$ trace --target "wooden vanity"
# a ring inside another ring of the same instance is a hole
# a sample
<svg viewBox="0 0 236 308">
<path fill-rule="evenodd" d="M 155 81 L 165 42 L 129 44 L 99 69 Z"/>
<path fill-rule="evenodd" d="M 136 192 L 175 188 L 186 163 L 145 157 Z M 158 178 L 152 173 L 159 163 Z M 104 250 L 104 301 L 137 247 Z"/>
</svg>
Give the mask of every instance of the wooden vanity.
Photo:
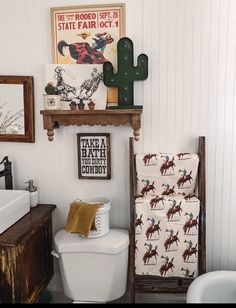
<svg viewBox="0 0 236 308">
<path fill-rule="evenodd" d="M 27 214 L 10 228 L 0 235 L 0 303 L 36 303 L 41 293 L 47 286 L 53 275 L 53 258 L 51 254 L 52 248 L 52 212 L 56 207 L 55 205 L 47 204 L 39 204 L 37 207 L 31 208 L 30 212 Z"/>
</svg>

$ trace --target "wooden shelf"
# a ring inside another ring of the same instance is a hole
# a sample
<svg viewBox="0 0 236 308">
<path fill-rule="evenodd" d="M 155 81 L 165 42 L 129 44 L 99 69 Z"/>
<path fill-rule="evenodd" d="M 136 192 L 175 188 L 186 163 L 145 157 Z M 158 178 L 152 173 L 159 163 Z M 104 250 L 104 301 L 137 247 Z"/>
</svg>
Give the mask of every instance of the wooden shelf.
<svg viewBox="0 0 236 308">
<path fill-rule="evenodd" d="M 117 109 L 95 110 L 92 111 L 88 110 L 41 110 L 40 112 L 43 116 L 43 123 L 44 127 L 47 131 L 48 139 L 49 141 L 53 141 L 54 131 L 55 128 L 59 128 L 60 125 L 68 126 L 69 125 L 75 125 L 79 126 L 84 125 L 89 125 L 91 126 L 96 125 L 100 125 L 104 126 L 109 125 L 113 125 L 117 126 L 122 125 L 129 123 L 133 129 L 134 139 L 139 140 L 140 131 L 141 125 L 141 118 L 142 108 L 132 109 Z"/>
</svg>

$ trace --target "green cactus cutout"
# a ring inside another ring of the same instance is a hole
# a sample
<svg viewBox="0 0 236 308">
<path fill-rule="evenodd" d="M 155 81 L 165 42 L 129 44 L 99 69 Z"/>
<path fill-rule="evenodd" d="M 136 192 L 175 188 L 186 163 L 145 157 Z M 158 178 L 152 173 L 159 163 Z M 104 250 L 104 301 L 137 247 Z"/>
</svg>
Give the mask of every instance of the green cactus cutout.
<svg viewBox="0 0 236 308">
<path fill-rule="evenodd" d="M 137 59 L 137 66 L 134 66 L 133 55 L 133 44 L 132 40 L 127 37 L 123 37 L 118 41 L 117 48 L 117 61 L 118 59 L 117 68 L 117 73 L 113 73 L 113 65 L 109 62 L 105 62 L 103 66 L 103 72 L 104 84 L 109 87 L 118 87 L 118 108 L 133 108 L 138 106 L 134 106 L 134 81 L 139 80 L 145 80 L 148 76 L 148 57 L 144 54 L 140 54 Z"/>
</svg>

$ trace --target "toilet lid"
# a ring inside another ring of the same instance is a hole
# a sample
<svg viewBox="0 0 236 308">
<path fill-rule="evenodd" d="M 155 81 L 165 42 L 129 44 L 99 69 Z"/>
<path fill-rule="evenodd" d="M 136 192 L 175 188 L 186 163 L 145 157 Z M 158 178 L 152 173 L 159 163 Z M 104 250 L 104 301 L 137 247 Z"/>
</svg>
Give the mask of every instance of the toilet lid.
<svg viewBox="0 0 236 308">
<path fill-rule="evenodd" d="M 58 253 L 89 252 L 104 253 L 113 254 L 117 254 L 129 246 L 129 235 L 127 230 L 115 229 L 110 229 L 107 235 L 101 237 L 95 238 L 88 238 L 90 239 L 83 238 L 77 233 L 70 233 L 63 229 L 56 233 L 54 241 L 55 245 L 55 249 L 56 249 Z"/>
</svg>

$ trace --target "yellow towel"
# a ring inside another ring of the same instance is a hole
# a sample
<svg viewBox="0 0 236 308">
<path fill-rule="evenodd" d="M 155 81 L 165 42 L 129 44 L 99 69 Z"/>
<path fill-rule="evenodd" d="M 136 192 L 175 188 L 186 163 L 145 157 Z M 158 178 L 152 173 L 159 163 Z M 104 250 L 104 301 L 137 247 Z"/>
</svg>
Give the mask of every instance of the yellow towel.
<svg viewBox="0 0 236 308">
<path fill-rule="evenodd" d="M 102 204 L 100 203 L 95 203 L 91 204 L 83 202 L 79 202 L 75 201 L 70 204 L 70 209 L 67 218 L 66 225 L 65 227 L 66 231 L 73 233 L 78 233 L 82 236 L 86 238 L 88 237 L 90 230 L 96 230 L 95 219 L 96 213 L 99 208 Z"/>
</svg>

